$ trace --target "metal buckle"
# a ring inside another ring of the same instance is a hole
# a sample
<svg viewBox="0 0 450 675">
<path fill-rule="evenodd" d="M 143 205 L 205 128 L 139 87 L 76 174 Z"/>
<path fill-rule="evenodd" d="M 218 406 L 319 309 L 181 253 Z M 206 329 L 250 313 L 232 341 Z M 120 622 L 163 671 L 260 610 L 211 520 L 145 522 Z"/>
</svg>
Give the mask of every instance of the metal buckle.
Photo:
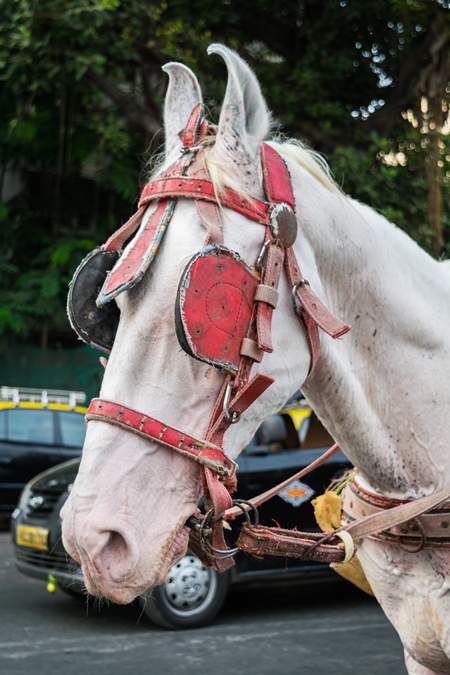
<svg viewBox="0 0 450 675">
<path fill-rule="evenodd" d="M 231 397 L 231 392 L 233 388 L 234 383 L 230 382 L 227 386 L 225 393 L 223 404 L 223 412 L 225 419 L 231 424 L 238 423 L 241 417 L 241 414 L 235 411 L 231 415 L 228 409 Z"/>
<path fill-rule="evenodd" d="M 299 317 L 302 307 L 301 303 L 297 302 L 296 294 L 299 287 L 310 286 L 309 281 L 302 277 L 296 282 L 292 288 L 291 294 L 293 306 L 295 312 Z"/>
<path fill-rule="evenodd" d="M 405 529 L 410 530 L 403 535 L 399 535 L 396 537 L 396 541 L 399 547 L 404 551 L 410 553 L 418 553 L 424 548 L 426 540 L 426 536 L 422 525 L 417 517 L 409 521 L 406 525 Z M 404 543 L 403 539 L 408 537 L 409 532 L 413 537 L 417 531 L 420 535 L 420 539 L 416 546 L 409 546 Z"/>
<path fill-rule="evenodd" d="M 278 244 L 279 243 L 277 239 L 268 239 L 263 245 L 258 256 L 255 264 L 255 268 L 257 272 L 261 271 L 263 259 L 269 245 L 272 244 Z"/>
</svg>

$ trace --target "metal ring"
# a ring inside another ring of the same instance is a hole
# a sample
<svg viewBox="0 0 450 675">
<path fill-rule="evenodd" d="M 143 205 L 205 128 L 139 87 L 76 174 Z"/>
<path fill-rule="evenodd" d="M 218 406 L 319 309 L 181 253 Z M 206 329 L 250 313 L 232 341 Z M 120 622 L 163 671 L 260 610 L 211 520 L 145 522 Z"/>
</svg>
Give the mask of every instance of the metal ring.
<svg viewBox="0 0 450 675">
<path fill-rule="evenodd" d="M 223 413 L 226 420 L 231 424 L 234 424 L 240 421 L 241 414 L 235 411 L 230 415 L 228 408 L 230 402 L 231 396 L 231 392 L 233 388 L 233 384 L 231 381 L 227 386 L 225 393 L 223 404 Z"/>
<path fill-rule="evenodd" d="M 213 532 L 210 528 L 210 524 L 218 521 L 223 518 L 224 513 L 214 516 L 214 508 L 211 508 L 205 515 L 204 519 L 201 522 L 198 530 L 200 538 L 209 551 L 205 551 L 209 557 L 219 560 L 231 557 L 239 552 L 239 548 L 236 547 L 232 549 L 221 550 L 216 548 L 210 543 L 209 538 Z M 256 527 L 259 523 L 259 514 L 255 505 L 245 500 L 239 499 L 232 500 L 232 505 L 240 508 L 244 515 L 248 525 L 252 525 L 248 510 L 244 508 L 244 505 L 249 506 L 254 516 L 254 526 Z"/>
<path fill-rule="evenodd" d="M 296 282 L 292 288 L 291 294 L 293 306 L 295 313 L 300 317 L 300 311 L 302 307 L 301 303 L 297 303 L 296 293 L 299 287 L 310 286 L 309 281 L 302 277 Z"/>
<path fill-rule="evenodd" d="M 403 542 L 402 541 L 402 535 L 398 535 L 396 538 L 396 541 L 399 547 L 404 551 L 408 553 L 416 553 L 421 551 L 425 547 L 426 538 L 423 526 L 417 517 L 409 521 L 415 524 L 420 533 L 420 540 L 416 547 L 410 547 Z"/>
<path fill-rule="evenodd" d="M 234 499 L 232 503 L 233 505 L 241 509 L 246 519 L 248 525 L 252 525 L 249 514 L 249 511 L 252 511 L 254 516 L 254 521 L 253 526 L 256 527 L 259 525 L 259 513 L 256 506 L 251 502 L 241 499 Z M 243 505 L 246 505 L 250 507 L 249 509 L 245 509 Z"/>
<path fill-rule="evenodd" d="M 216 522 L 223 518 L 224 512 L 214 517 L 214 508 L 211 508 L 205 515 L 205 517 L 202 521 L 199 531 L 199 535 L 201 540 L 208 550 L 206 552 L 208 556 L 214 559 L 225 559 L 233 556 L 238 552 L 238 548 L 222 550 L 216 548 L 210 543 L 209 538 L 212 532 L 209 526 L 211 522 Z M 209 531 L 205 532 L 208 527 Z M 213 553 L 219 554 L 214 556 Z"/>
<path fill-rule="evenodd" d="M 205 544 L 208 549 L 207 554 L 211 558 L 220 560 L 232 557 L 239 552 L 238 548 L 222 550 L 214 547 L 212 545 L 209 541 L 209 539 L 204 539 Z M 213 555 L 209 552 L 211 551 L 215 553 L 219 555 Z"/>
<path fill-rule="evenodd" d="M 336 533 L 332 531 L 327 533 L 321 538 L 314 543 L 306 549 L 301 557 L 302 560 L 307 560 L 315 549 L 320 545 L 327 543 Z"/>
</svg>

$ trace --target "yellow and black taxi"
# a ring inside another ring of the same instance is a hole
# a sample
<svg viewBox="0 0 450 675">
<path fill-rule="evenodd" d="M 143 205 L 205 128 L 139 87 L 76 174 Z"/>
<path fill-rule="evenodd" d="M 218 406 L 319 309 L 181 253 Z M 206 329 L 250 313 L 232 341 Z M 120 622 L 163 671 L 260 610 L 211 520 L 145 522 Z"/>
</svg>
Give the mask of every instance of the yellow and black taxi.
<svg viewBox="0 0 450 675">
<path fill-rule="evenodd" d="M 170 629 L 199 627 L 210 623 L 222 606 L 230 584 L 237 585 L 257 580 L 265 582 L 317 574 L 329 573 L 329 566 L 313 562 L 267 556 L 262 561 L 240 553 L 236 557 L 236 567 L 222 574 L 203 566 L 197 557 L 188 553 L 183 559 L 171 568 L 165 584 L 154 590 L 151 598 L 142 598 L 143 612 L 158 625 Z M 25 574 L 46 580 L 49 590 L 61 589 L 71 594 L 85 592 L 80 566 L 66 554 L 61 541 L 61 520 L 59 514 L 76 478 L 80 459 L 74 459 L 44 472 L 29 482 L 23 492 L 11 522 L 11 526 L 18 569 Z M 239 456 L 237 498 L 246 499 L 261 493 L 284 480 L 319 457 L 334 442 L 303 399 L 289 402 L 279 414 L 271 416 L 264 421 L 251 441 Z M 259 509 L 261 522 L 270 525 L 278 523 L 283 527 L 305 531 L 318 531 L 310 499 L 316 494 L 321 494 L 335 477 L 342 474 L 350 465 L 344 454 L 340 453 L 299 481 L 295 481 Z M 28 531 L 28 540 L 22 533 Z"/>
<path fill-rule="evenodd" d="M 0 514 L 10 514 L 16 506 L 21 492 L 27 482 L 37 474 L 55 465 L 80 455 L 86 431 L 84 416 L 87 409 L 81 405 L 86 402 L 86 396 L 83 392 L 24 388 L 1 386 L 0 391 Z"/>
</svg>

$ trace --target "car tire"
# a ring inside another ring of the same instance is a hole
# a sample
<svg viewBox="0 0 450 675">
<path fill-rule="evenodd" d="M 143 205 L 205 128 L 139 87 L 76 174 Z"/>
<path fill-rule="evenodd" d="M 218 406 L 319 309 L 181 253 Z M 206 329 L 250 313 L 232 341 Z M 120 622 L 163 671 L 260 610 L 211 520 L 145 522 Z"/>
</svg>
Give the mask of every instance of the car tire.
<svg viewBox="0 0 450 675">
<path fill-rule="evenodd" d="M 217 615 L 224 603 L 228 590 L 230 579 L 229 571 L 219 574 L 216 570 L 204 566 L 196 556 L 188 553 L 177 563 L 170 568 L 166 581 L 163 585 L 153 589 L 151 597 L 141 596 L 139 600 L 144 614 L 160 627 L 174 630 L 181 629 L 197 628 L 209 624 Z"/>
</svg>

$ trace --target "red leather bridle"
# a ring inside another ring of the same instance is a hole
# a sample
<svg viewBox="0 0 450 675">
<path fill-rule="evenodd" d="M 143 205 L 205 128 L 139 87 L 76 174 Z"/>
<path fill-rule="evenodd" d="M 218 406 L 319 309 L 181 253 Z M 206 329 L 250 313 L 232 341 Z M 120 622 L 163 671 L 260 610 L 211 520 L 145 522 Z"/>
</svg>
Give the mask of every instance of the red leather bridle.
<svg viewBox="0 0 450 675">
<path fill-rule="evenodd" d="M 263 247 L 257 263 L 261 270 L 260 282 L 256 288 L 252 320 L 240 348 L 240 360 L 237 372 L 225 372 L 226 377 L 212 413 L 205 439 L 199 440 L 145 414 L 104 399 L 93 399 L 85 419 L 111 423 L 183 454 L 201 465 L 203 490 L 208 504 L 214 509 L 210 547 L 212 551 L 227 551 L 219 517 L 233 504 L 231 496 L 236 487 L 236 465 L 223 452 L 223 436 L 230 425 L 238 422 L 241 415 L 273 382 L 273 378 L 260 373 L 250 379 L 252 364 L 261 361 L 265 352 L 272 352 L 271 324 L 278 297 L 278 285 L 284 266 L 292 291 L 294 308 L 302 322 L 309 340 L 311 359 L 310 373 L 316 365 L 320 350 L 319 327 L 335 339 L 350 329 L 332 314 L 313 292 L 302 275 L 292 248 L 296 235 L 295 203 L 290 176 L 284 160 L 270 145 L 261 144 L 261 159 L 263 180 L 267 201 L 246 198 L 227 187 L 218 197 L 207 170 L 204 155 L 204 147 L 214 130 L 201 116 L 201 109 L 199 104 L 194 109 L 183 135 L 182 157 L 157 179 L 146 185 L 141 196 L 137 213 L 106 242 L 104 250 L 120 250 L 124 242 L 138 227 L 150 201 L 160 200 L 139 241 L 151 241 L 169 204 L 172 213 L 178 197 L 194 199 L 200 219 L 207 231 L 205 245 L 223 243 L 222 222 L 219 205 L 236 211 L 266 227 Z M 106 299 L 118 284 L 124 287 L 143 257 L 139 248 L 127 258 L 127 263 L 109 274 L 102 293 Z M 215 559 L 216 568 L 222 570 L 233 564 L 230 558 Z"/>
</svg>

